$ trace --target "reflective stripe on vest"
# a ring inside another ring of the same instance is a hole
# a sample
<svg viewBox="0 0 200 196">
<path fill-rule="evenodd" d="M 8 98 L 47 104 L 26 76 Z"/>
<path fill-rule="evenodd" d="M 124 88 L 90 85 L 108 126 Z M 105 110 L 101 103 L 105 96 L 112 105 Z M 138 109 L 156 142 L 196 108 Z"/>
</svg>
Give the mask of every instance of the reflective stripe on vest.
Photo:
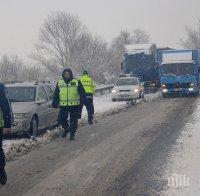
<svg viewBox="0 0 200 196">
<path fill-rule="evenodd" d="M 58 86 L 60 91 L 59 95 L 60 101 L 60 106 L 75 106 L 80 104 L 80 96 L 78 90 L 78 81 L 77 79 L 73 79 L 69 84 L 66 84 L 64 80 L 59 80 L 58 82 Z"/>
<path fill-rule="evenodd" d="M 86 93 L 89 93 L 94 94 L 94 88 L 92 80 L 89 76 L 85 75 L 81 77 L 80 80 L 84 88 Z"/>
<path fill-rule="evenodd" d="M 1 109 L 0 110 L 0 127 L 1 129 L 4 125 L 3 113 Z"/>
</svg>

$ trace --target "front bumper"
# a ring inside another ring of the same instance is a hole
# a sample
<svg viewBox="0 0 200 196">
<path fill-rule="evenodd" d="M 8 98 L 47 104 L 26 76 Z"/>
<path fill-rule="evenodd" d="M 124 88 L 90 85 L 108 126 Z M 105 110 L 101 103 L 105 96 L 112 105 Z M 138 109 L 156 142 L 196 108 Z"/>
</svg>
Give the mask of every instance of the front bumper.
<svg viewBox="0 0 200 196">
<path fill-rule="evenodd" d="M 2 133 L 5 135 L 13 134 L 17 134 L 24 133 L 28 131 L 30 127 L 30 120 L 28 119 L 20 119 L 18 120 L 19 119 L 15 120 L 12 127 L 11 128 L 11 133 Z"/>
<path fill-rule="evenodd" d="M 162 94 L 166 94 L 171 95 L 169 94 L 176 95 L 181 94 L 186 95 L 195 94 L 199 93 L 199 89 L 196 87 L 192 87 L 190 88 L 181 88 L 167 89 L 161 89 Z"/>
<path fill-rule="evenodd" d="M 137 92 L 123 93 L 117 92 L 115 93 L 111 93 L 112 100 L 113 99 L 124 101 L 128 101 L 135 100 L 139 98 L 140 98 L 140 93 L 139 91 Z"/>
</svg>

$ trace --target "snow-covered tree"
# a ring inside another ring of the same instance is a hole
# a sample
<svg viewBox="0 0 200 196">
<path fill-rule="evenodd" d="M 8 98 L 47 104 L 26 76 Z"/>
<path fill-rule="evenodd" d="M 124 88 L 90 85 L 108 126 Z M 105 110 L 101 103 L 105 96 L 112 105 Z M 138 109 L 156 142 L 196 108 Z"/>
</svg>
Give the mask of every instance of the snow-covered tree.
<svg viewBox="0 0 200 196">
<path fill-rule="evenodd" d="M 200 49 L 200 19 L 198 19 L 198 22 L 195 28 L 190 27 L 188 26 L 185 28 L 186 32 L 186 37 L 185 41 L 184 39 L 181 39 L 181 43 L 180 43 L 184 48 L 193 49 Z"/>
</svg>

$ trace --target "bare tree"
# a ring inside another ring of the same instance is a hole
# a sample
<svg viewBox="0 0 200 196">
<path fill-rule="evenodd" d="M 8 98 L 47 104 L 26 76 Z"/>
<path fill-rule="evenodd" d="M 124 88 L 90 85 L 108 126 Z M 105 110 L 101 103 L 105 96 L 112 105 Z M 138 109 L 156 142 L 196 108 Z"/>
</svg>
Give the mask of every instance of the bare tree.
<svg viewBox="0 0 200 196">
<path fill-rule="evenodd" d="M 123 54 L 125 50 L 125 45 L 127 44 L 131 44 L 132 42 L 132 38 L 131 33 L 126 30 L 125 31 L 121 31 L 119 35 L 113 40 L 109 49 L 109 54 L 110 58 L 108 59 L 109 61 L 109 65 L 108 69 L 111 74 L 117 75 L 120 71 L 120 62 Z"/>
<path fill-rule="evenodd" d="M 38 43 L 36 46 L 36 52 L 32 55 L 34 56 L 32 57 L 45 66 L 51 69 L 51 63 L 48 63 L 54 61 L 58 67 L 68 67 L 72 66 L 72 55 L 75 49 L 74 46 L 77 40 L 81 34 L 84 28 L 78 17 L 64 12 L 57 12 L 57 13 L 50 15 L 45 21 L 41 29 L 40 30 Z"/>
<path fill-rule="evenodd" d="M 23 63 L 21 59 L 19 59 L 17 55 L 13 55 L 9 56 L 7 55 L 3 55 L 0 61 L 0 73 L 1 73 L 0 77 L 1 81 L 5 82 L 16 81 L 18 80 L 21 72 L 22 71 Z"/>
<path fill-rule="evenodd" d="M 132 43 L 137 44 L 143 44 L 148 43 L 150 42 L 150 38 L 148 34 L 144 31 L 140 29 L 135 29 L 133 32 L 132 39 Z"/>
<path fill-rule="evenodd" d="M 84 32 L 77 41 L 75 47 L 76 49 L 74 55 L 74 62 L 76 70 L 75 71 L 76 73 L 80 73 L 81 71 L 85 69 L 89 71 L 91 75 L 99 81 L 103 79 L 103 72 L 106 68 L 107 58 L 106 60 L 108 50 L 107 47 L 107 43 L 101 39 L 97 37 L 93 37 L 91 33 L 87 32 Z"/>
<path fill-rule="evenodd" d="M 180 43 L 184 48 L 193 49 L 200 49 L 200 19 L 198 19 L 198 23 L 196 28 L 193 28 L 188 26 L 185 28 L 187 37 L 185 40 L 181 39 L 180 42 Z"/>
</svg>

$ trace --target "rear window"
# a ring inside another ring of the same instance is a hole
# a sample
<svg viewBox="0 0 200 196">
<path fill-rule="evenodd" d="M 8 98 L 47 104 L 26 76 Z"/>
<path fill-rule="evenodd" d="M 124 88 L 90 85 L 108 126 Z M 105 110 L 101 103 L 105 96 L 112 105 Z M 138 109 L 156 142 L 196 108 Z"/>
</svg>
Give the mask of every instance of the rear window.
<svg viewBox="0 0 200 196">
<path fill-rule="evenodd" d="M 36 88 L 34 87 L 7 87 L 8 95 L 9 98 L 11 102 L 28 102 L 35 101 L 36 93 Z"/>
<path fill-rule="evenodd" d="M 138 79 L 136 78 L 122 78 L 124 79 L 120 79 L 116 82 L 116 86 L 129 85 L 138 85 Z"/>
</svg>

